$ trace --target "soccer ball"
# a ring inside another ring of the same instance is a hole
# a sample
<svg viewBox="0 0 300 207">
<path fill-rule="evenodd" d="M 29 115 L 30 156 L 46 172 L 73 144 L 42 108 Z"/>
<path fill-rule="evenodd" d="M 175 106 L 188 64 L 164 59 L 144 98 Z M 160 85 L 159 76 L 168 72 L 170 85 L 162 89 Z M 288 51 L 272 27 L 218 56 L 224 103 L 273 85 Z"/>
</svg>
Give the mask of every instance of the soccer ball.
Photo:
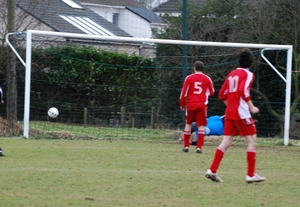
<svg viewBox="0 0 300 207">
<path fill-rule="evenodd" d="M 52 118 L 56 118 L 59 114 L 59 112 L 57 108 L 53 107 L 51 107 L 48 111 L 48 116 Z"/>
</svg>

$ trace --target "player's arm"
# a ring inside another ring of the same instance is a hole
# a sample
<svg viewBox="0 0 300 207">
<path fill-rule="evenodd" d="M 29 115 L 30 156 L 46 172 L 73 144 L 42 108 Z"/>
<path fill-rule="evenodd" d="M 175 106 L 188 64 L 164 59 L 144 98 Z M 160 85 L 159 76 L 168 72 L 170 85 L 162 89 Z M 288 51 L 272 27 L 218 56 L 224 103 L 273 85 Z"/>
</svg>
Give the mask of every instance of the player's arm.
<svg viewBox="0 0 300 207">
<path fill-rule="evenodd" d="M 224 102 L 224 103 L 227 107 L 227 102 L 228 86 L 227 79 L 226 79 L 221 88 L 218 95 L 219 99 Z"/>
<path fill-rule="evenodd" d="M 179 105 L 181 110 L 183 111 L 185 110 L 185 106 L 186 98 L 188 90 L 188 85 L 187 80 L 185 80 L 182 88 L 179 100 Z"/>
<path fill-rule="evenodd" d="M 255 114 L 259 113 L 259 109 L 255 106 L 254 105 L 250 99 L 248 102 L 247 100 L 248 107 L 249 105 L 249 111 L 250 109 L 251 113 Z"/>
<path fill-rule="evenodd" d="M 243 78 L 241 78 L 241 82 L 239 84 L 239 89 L 238 87 L 239 93 L 239 94 L 244 101 L 247 102 L 250 100 L 251 100 L 250 93 L 251 87 L 252 89 L 252 85 L 254 78 L 254 77 L 253 73 L 249 72 L 247 72 L 245 77 Z"/>
<path fill-rule="evenodd" d="M 211 79 L 209 78 L 210 83 L 209 84 L 209 90 L 210 94 L 208 95 L 213 96 L 215 92 L 213 83 Z"/>
<path fill-rule="evenodd" d="M 246 102 L 249 107 L 249 110 L 252 111 L 250 112 L 254 114 L 259 113 L 259 109 L 256 107 L 254 105 L 251 99 L 250 93 L 250 89 L 251 87 L 247 89 L 246 88 L 246 92 L 245 90 L 241 91 L 241 96 L 245 102 Z"/>
<path fill-rule="evenodd" d="M 240 84 L 240 92 L 241 96 L 245 101 L 248 105 L 249 106 L 249 110 L 254 114 L 259 113 L 259 109 L 255 106 L 254 105 L 251 99 L 250 92 L 254 78 L 254 75 L 252 74 L 248 74 L 247 79 Z"/>
</svg>

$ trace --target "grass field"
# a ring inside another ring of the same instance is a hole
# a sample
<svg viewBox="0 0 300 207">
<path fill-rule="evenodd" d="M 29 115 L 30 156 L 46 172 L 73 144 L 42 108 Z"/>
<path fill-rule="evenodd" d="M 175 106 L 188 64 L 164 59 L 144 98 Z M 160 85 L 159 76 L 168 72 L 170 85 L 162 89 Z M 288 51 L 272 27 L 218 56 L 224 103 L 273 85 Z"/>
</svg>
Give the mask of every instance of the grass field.
<svg viewBox="0 0 300 207">
<path fill-rule="evenodd" d="M 192 150 L 188 153 L 183 153 L 179 144 L 173 141 L 103 140 L 96 140 L 12 139 L 0 138 L 0 145 L 8 156 L 0 158 L 1 185 L 0 206 L 7 207 L 18 207 L 45 206 L 49 207 L 72 206 L 80 207 L 87 206 L 127 206 L 131 207 L 164 206 L 172 206 L 231 207 L 252 207 L 261 206 L 268 207 L 299 206 L 300 199 L 299 192 L 300 181 L 299 172 L 300 146 L 259 146 L 258 152 L 257 173 L 268 178 L 265 182 L 257 184 L 246 184 L 245 179 L 245 145 L 233 146 L 227 152 L 218 173 L 225 183 L 216 183 L 206 179 L 204 175 L 211 162 L 216 146 L 204 146 L 202 154 L 197 154 Z"/>
</svg>

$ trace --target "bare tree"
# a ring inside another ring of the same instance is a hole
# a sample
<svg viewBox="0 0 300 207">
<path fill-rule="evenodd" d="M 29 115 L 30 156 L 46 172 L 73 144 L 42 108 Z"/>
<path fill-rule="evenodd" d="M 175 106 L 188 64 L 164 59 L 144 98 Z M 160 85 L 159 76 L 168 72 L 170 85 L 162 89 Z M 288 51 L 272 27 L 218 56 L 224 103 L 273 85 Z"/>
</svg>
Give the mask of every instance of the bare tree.
<svg viewBox="0 0 300 207">
<path fill-rule="evenodd" d="M 17 90 L 16 69 L 16 57 L 12 50 L 8 50 L 8 55 L 7 76 L 7 87 L 6 91 L 7 97 L 6 101 L 7 103 L 7 123 L 11 128 L 11 129 L 18 126 L 17 123 Z M 16 5 L 14 0 L 7 0 L 7 9 L 8 13 L 7 18 L 7 31 L 10 32 L 14 32 L 15 30 L 15 9 Z M 15 40 L 13 36 L 10 41 L 11 41 L 12 45 L 15 45 Z M 12 132 L 13 132 L 17 131 L 13 129 Z M 13 133 L 12 135 L 17 135 Z"/>
<path fill-rule="evenodd" d="M 8 33 L 13 33 L 21 30 L 22 31 L 28 29 L 33 29 L 40 25 L 41 23 L 31 16 L 25 11 L 16 7 L 20 0 L 9 0 L 5 1 L 0 1 L 0 20 L 2 23 L 0 26 L 0 33 L 1 45 L 0 55 L 2 59 L 2 62 L 0 70 L 0 76 L 7 77 L 2 80 L 6 82 L 6 101 L 7 123 L 8 129 L 5 131 L 8 131 L 7 136 L 12 136 L 19 135 L 20 131 L 20 127 L 17 122 L 17 83 L 16 74 L 17 59 L 15 54 L 10 48 L 6 47 L 5 38 Z M 44 1 L 38 0 L 33 0 L 28 6 L 32 9 L 36 7 L 40 3 L 45 3 Z M 11 44 L 15 47 L 17 47 L 16 37 L 12 34 L 9 39 Z M 6 74 L 5 71 L 5 66 L 6 68 Z"/>
</svg>

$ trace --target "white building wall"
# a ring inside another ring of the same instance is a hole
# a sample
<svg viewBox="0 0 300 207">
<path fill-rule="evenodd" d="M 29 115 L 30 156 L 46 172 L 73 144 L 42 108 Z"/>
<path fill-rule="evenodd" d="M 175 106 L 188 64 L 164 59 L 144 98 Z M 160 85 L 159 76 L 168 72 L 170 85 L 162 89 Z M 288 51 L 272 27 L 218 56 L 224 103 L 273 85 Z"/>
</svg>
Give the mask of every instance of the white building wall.
<svg viewBox="0 0 300 207">
<path fill-rule="evenodd" d="M 123 7 L 110 7 L 106 6 L 104 7 L 95 5 L 91 5 L 87 4 L 89 5 L 84 5 L 86 6 L 93 11 L 110 22 L 113 22 L 113 13 L 119 13 L 119 10 L 122 9 L 126 9 Z"/>
<path fill-rule="evenodd" d="M 119 18 L 118 27 L 134 37 L 151 38 L 152 34 L 150 23 L 139 16 L 126 9 L 125 7 L 110 7 L 106 6 L 104 7 L 96 5 L 85 4 L 85 5 L 96 13 L 104 18 L 109 21 L 113 23 L 113 16 L 114 12 L 119 14 Z"/>
<path fill-rule="evenodd" d="M 150 23 L 144 19 L 135 14 L 128 10 L 125 9 L 120 11 L 119 22 L 119 27 L 134 37 L 141 38 L 151 38 L 152 34 L 151 28 L 150 27 Z"/>
</svg>

